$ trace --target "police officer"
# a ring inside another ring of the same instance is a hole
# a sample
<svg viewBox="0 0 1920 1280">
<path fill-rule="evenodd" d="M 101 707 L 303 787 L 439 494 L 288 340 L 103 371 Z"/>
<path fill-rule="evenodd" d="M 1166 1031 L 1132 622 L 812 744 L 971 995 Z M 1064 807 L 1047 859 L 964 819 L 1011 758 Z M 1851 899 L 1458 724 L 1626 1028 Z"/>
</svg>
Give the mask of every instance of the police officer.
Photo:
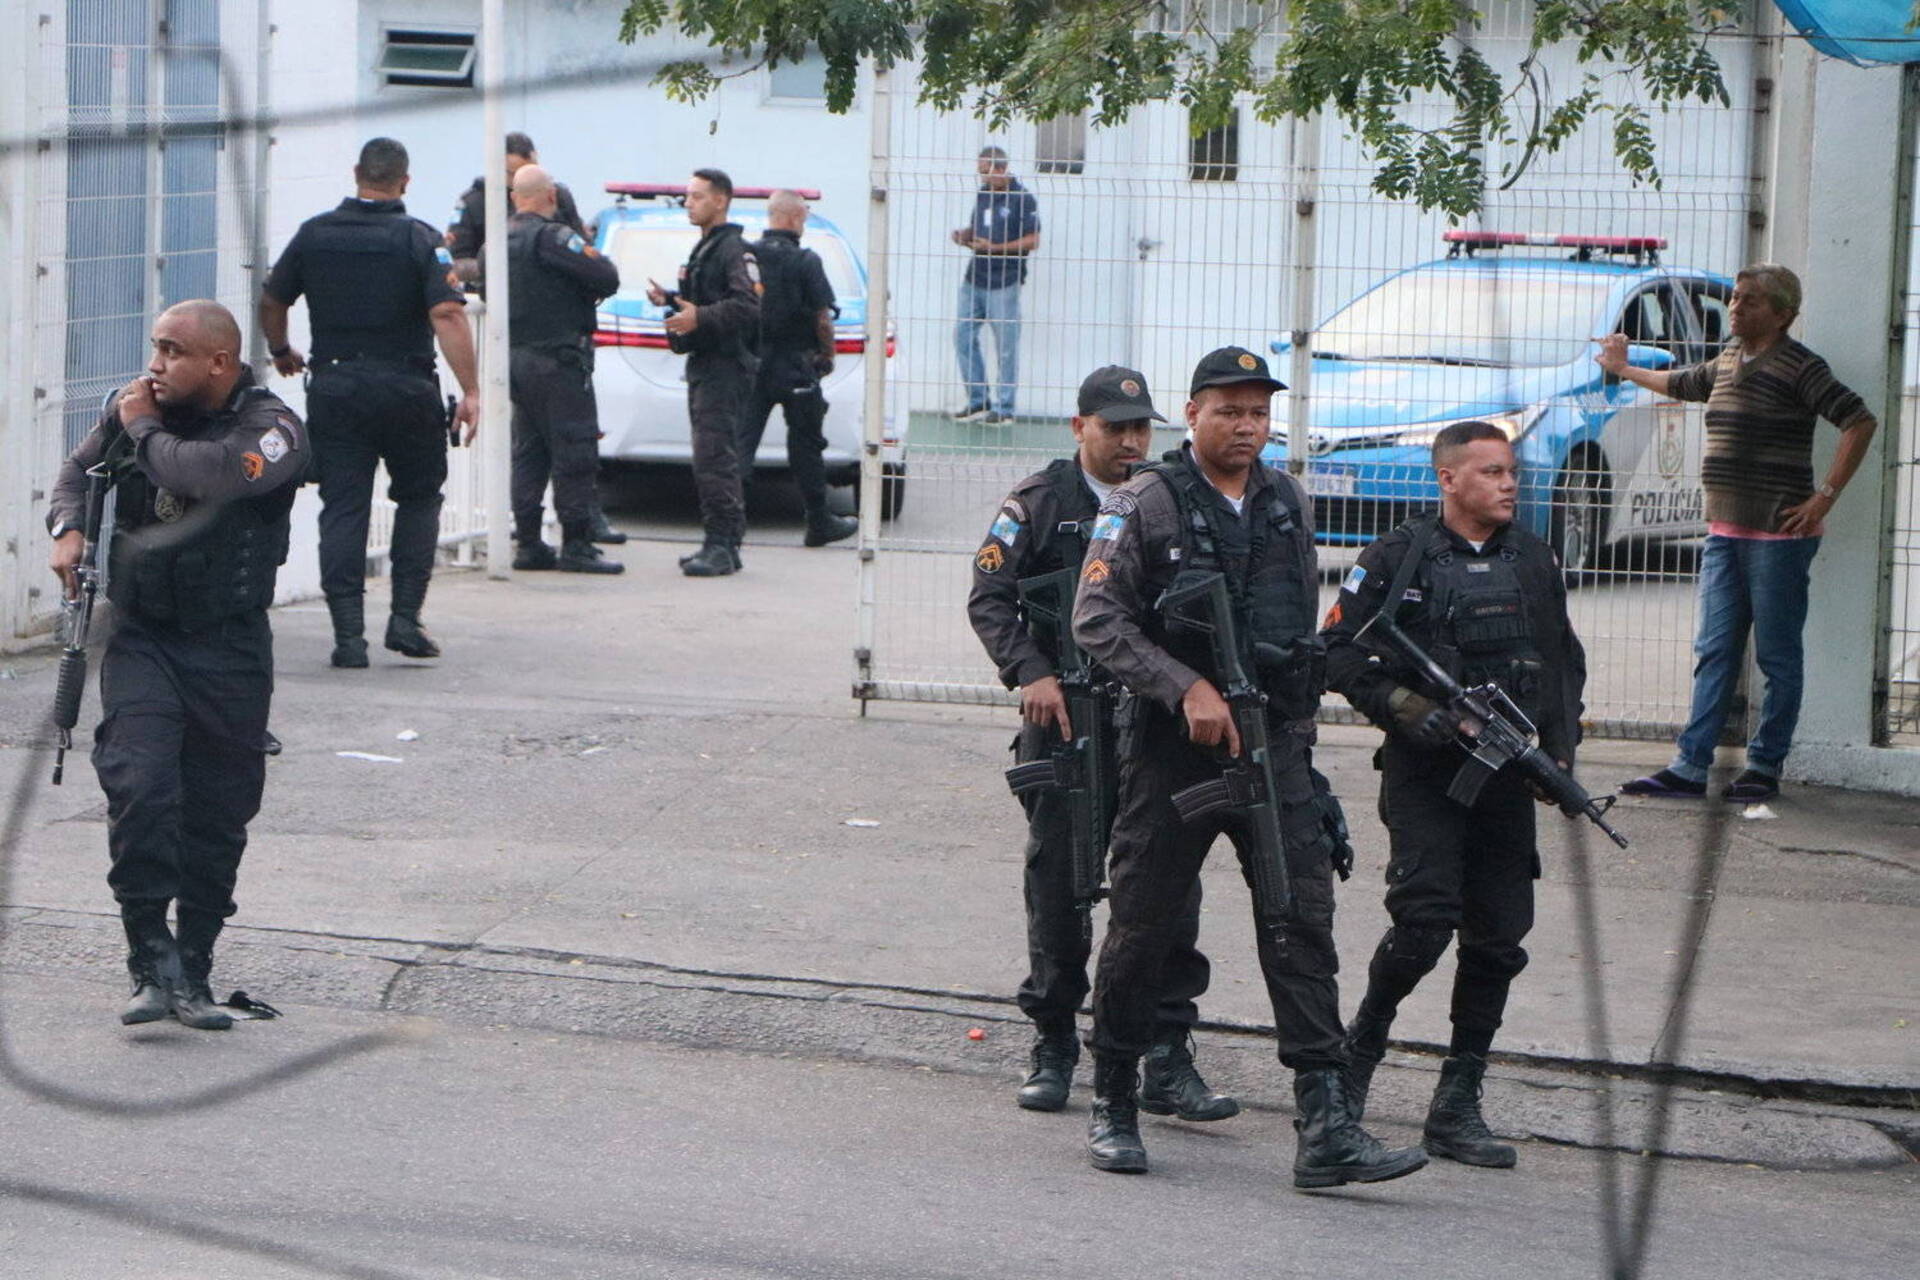
<svg viewBox="0 0 1920 1280">
<path fill-rule="evenodd" d="M 1110 365 L 1091 374 L 1082 382 L 1072 427 L 1078 450 L 1021 481 L 1008 495 L 975 558 L 969 619 L 1007 686 L 1020 690 L 1023 725 L 1014 745 L 1018 763 L 1045 759 L 1050 742 L 1075 736 L 1052 653 L 1022 613 L 1018 586 L 1022 579 L 1080 566 L 1099 506 L 1147 455 L 1153 421 L 1166 421 L 1153 407 L 1143 374 Z M 1022 1108 L 1052 1112 L 1065 1106 L 1079 1050 L 1074 1017 L 1087 993 L 1092 917 L 1077 907 L 1073 896 L 1072 815 L 1059 793 L 1037 792 L 1022 797 L 1029 824 L 1024 880 L 1029 970 L 1016 1001 L 1036 1027 L 1030 1074 L 1017 1095 Z M 1197 878 L 1173 926 L 1141 1101 L 1148 1110 L 1192 1120 L 1219 1120 L 1238 1114 L 1236 1100 L 1210 1091 L 1193 1065 L 1190 1032 L 1198 1017 L 1195 1001 L 1208 985 L 1210 965 L 1197 948 L 1201 894 Z M 1117 759 L 1104 762 L 1104 780 L 1110 791 L 1117 786 Z"/>
<path fill-rule="evenodd" d="M 604 558 L 592 539 L 591 503 L 597 462 L 598 414 L 592 385 L 594 304 L 619 289 L 618 268 L 554 216 L 556 187 L 543 167 L 523 165 L 512 179 L 516 211 L 509 223 L 510 322 L 513 402 L 512 501 L 516 532 L 515 569 L 618 574 L 624 566 Z M 542 537 L 542 499 L 550 477 L 564 540 L 558 557 Z"/>
<path fill-rule="evenodd" d="M 739 549 L 746 528 L 738 453 L 741 424 L 755 381 L 761 286 L 756 259 L 738 224 L 727 221 L 734 185 L 722 170 L 708 168 L 694 171 L 684 196 L 687 217 L 703 234 L 679 274 L 678 289 L 669 291 L 649 280 L 649 300 L 675 309 L 664 321 L 671 349 L 687 355 L 687 378 L 694 475 L 702 514 L 704 536 L 701 550 L 679 561 L 684 574 L 697 577 L 724 576 L 743 568 Z"/>
<path fill-rule="evenodd" d="M 1137 1123 L 1137 1061 L 1152 1043 L 1163 972 L 1205 856 L 1220 833 L 1232 840 L 1251 885 L 1253 844 L 1234 810 L 1186 826 L 1170 798 L 1188 786 L 1211 780 L 1242 747 L 1205 636 L 1169 626 L 1156 603 L 1182 573 L 1224 574 L 1243 648 L 1265 645 L 1290 656 L 1288 666 L 1269 681 L 1270 758 L 1295 909 L 1284 919 L 1256 917 L 1257 951 L 1277 1026 L 1280 1060 L 1295 1071 L 1298 1140 L 1294 1185 L 1316 1187 L 1399 1178 L 1427 1163 L 1420 1149 L 1388 1150 L 1358 1125 L 1346 1098 L 1332 930 L 1334 860 L 1345 855 L 1323 781 L 1310 767 L 1320 683 L 1312 658 L 1318 580 L 1309 505 L 1300 483 L 1261 464 L 1275 382 L 1259 355 L 1231 346 L 1206 355 L 1195 368 L 1185 414 L 1191 441 L 1120 488 L 1103 502 L 1083 569 L 1074 618 L 1074 635 L 1089 653 L 1136 695 L 1136 721 L 1124 747 L 1118 817 L 1113 831 L 1111 921 L 1099 956 L 1094 997 L 1095 1092 L 1088 1150 L 1095 1168 L 1132 1172 L 1147 1168 Z"/>
<path fill-rule="evenodd" d="M 768 231 L 753 247 L 763 286 L 759 346 L 760 364 L 752 397 L 744 414 L 739 452 L 743 490 L 751 484 L 754 462 L 771 410 L 779 405 L 786 423 L 788 465 L 805 504 L 805 546 L 821 546 L 850 536 L 858 531 L 858 521 L 830 513 L 822 456 L 826 443 L 823 427 L 828 405 L 820 382 L 833 368 L 835 297 L 818 254 L 800 245 L 808 214 L 807 203 L 797 192 L 775 191 L 767 202 Z"/>
<path fill-rule="evenodd" d="M 484 273 L 485 215 L 485 178 L 478 175 L 457 201 L 445 236 L 459 280 L 478 289 Z M 580 214 L 574 197 L 566 183 L 554 183 L 555 209 L 549 216 L 591 243 L 593 237 Z M 510 184 L 521 168 L 538 162 L 538 152 L 528 134 L 516 131 L 505 135 L 505 173 Z M 609 526 L 596 488 L 591 496 L 592 540 L 599 543 L 622 544 L 629 540 L 626 533 Z"/>
<path fill-rule="evenodd" d="M 1363 1106 L 1398 1006 L 1458 936 L 1450 1048 L 1425 1122 L 1425 1150 L 1474 1166 L 1511 1167 L 1515 1148 L 1493 1140 L 1478 1103 L 1487 1056 L 1513 981 L 1529 959 L 1521 944 L 1533 922 L 1533 881 L 1539 872 L 1532 789 L 1514 770 L 1495 774 L 1470 808 L 1448 798 L 1448 785 L 1468 756 L 1460 745 L 1461 721 L 1408 662 L 1362 630 L 1384 608 L 1417 644 L 1468 685 L 1495 680 L 1538 727 L 1543 751 L 1570 769 L 1579 740 L 1586 657 L 1568 618 L 1564 580 L 1551 548 L 1513 522 L 1518 466 L 1507 435 L 1489 422 L 1451 424 L 1436 436 L 1431 452 L 1442 495 L 1441 511 L 1409 520 L 1362 551 L 1325 623 L 1329 684 L 1388 734 L 1374 761 L 1382 773 L 1380 807 L 1391 841 L 1385 901 L 1392 921 L 1371 959 L 1367 989 L 1346 1037 L 1356 1112 Z"/>
<path fill-rule="evenodd" d="M 320 527 L 321 582 L 334 626 L 334 667 L 365 668 L 368 662 L 363 629 L 366 545 L 375 470 L 384 461 L 395 508 L 389 553 L 392 599 L 384 646 L 411 658 L 437 658 L 441 650 L 419 621 L 436 551 L 449 435 L 433 361 L 436 336 L 463 393 L 454 416 L 470 443 L 479 417 L 474 344 L 448 251 L 433 227 L 407 215 L 402 199 L 409 181 L 407 149 L 392 138 L 374 138 L 363 147 L 355 170 L 356 194 L 331 211 L 304 222 L 272 269 L 260 300 L 260 318 L 277 371 L 288 377 L 310 366 L 288 340 L 289 308 L 303 294 L 307 296 L 314 347 L 307 402 L 322 504 Z"/>
<path fill-rule="evenodd" d="M 311 453 L 301 421 L 274 394 L 256 385 L 241 357 L 241 335 L 231 313 L 214 301 L 181 302 L 160 315 L 151 330 L 152 356 L 147 373 L 127 384 L 61 469 L 50 501 L 51 564 L 71 595 L 83 547 L 88 469 L 104 463 L 118 494 L 107 581 L 117 624 L 100 665 L 102 720 L 95 734 L 93 762 L 109 804 L 110 885 L 127 934 L 133 994 L 120 1019 L 131 1025 L 172 1016 L 191 1028 L 225 1030 L 232 1019 L 212 1002 L 209 979 L 215 941 L 235 907 L 232 897 L 249 823 L 261 804 L 273 672 L 272 639 L 267 613 L 289 545 L 289 512 Z M 177 935 L 168 926 L 168 906 L 177 908 Z"/>
</svg>

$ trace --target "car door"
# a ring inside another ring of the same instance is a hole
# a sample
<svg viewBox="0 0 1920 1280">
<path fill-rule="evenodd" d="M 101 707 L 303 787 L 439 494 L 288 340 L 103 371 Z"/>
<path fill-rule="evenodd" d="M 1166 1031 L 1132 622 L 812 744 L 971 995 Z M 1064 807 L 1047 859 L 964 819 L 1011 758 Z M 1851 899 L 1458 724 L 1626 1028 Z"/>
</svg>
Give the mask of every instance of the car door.
<svg viewBox="0 0 1920 1280">
<path fill-rule="evenodd" d="M 1672 397 L 1659 395 L 1624 380 L 1607 390 L 1612 413 L 1603 432 L 1604 449 L 1612 470 L 1614 499 L 1607 531 L 1610 542 L 1677 537 L 1699 519 L 1697 449 L 1689 477 L 1687 441 L 1688 407 Z M 1630 345 L 1652 347 L 1669 353 L 1675 369 L 1685 367 L 1700 342 L 1692 315 L 1674 280 L 1661 278 L 1635 291 L 1626 301 L 1613 331 L 1627 334 Z"/>
</svg>

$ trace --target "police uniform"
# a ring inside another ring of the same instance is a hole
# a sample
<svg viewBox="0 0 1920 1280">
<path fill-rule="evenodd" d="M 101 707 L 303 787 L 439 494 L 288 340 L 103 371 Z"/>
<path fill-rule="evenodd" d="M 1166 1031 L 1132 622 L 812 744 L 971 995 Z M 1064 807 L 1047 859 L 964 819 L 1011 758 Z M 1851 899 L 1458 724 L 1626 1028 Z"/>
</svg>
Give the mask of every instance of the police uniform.
<svg viewBox="0 0 1920 1280">
<path fill-rule="evenodd" d="M 117 501 L 106 579 L 116 623 L 99 669 L 103 718 L 95 733 L 92 759 L 109 804 L 109 881 L 126 926 L 136 993 L 144 984 L 160 993 L 149 1017 L 174 1013 L 190 1025 L 218 1028 L 229 1020 L 211 1005 L 208 982 L 213 946 L 234 905 L 232 897 L 249 822 L 258 811 L 264 783 L 266 728 L 273 683 L 272 636 L 266 612 L 289 544 L 289 511 L 312 454 L 300 419 L 244 369 L 228 400 L 216 410 L 165 410 L 121 428 L 117 401 L 62 466 L 50 503 L 49 526 L 57 535 L 85 521 L 86 470 L 108 459 Z M 169 904 L 177 904 L 178 944 L 165 921 Z"/>
<path fill-rule="evenodd" d="M 1081 566 L 1100 504 L 1076 456 L 1059 459 L 1018 483 L 1007 496 L 975 557 L 968 618 L 1007 688 L 1016 689 L 1056 675 L 1054 659 L 1022 612 L 1017 584 L 1023 579 Z M 1036 1025 L 1032 1073 L 1020 1099 L 1029 1109 L 1050 1110 L 1062 1105 L 1078 1052 L 1073 1020 L 1089 990 L 1087 967 L 1092 944 L 1090 914 L 1077 908 L 1073 892 L 1072 811 L 1058 792 L 1038 791 L 1021 797 L 1028 821 L 1023 880 L 1030 970 L 1015 996 L 1019 1007 Z M 1172 922 L 1172 937 L 1160 981 L 1153 1038 L 1160 1057 L 1188 1061 L 1188 1035 L 1198 1019 L 1196 1000 L 1208 987 L 1211 967 L 1197 947 L 1202 890 L 1196 877 Z M 1080 389 L 1080 411 L 1118 422 L 1162 418 L 1153 409 L 1140 374 L 1116 368 L 1095 373 Z M 1013 743 L 1016 764 L 1043 759 L 1060 737 L 1057 727 L 1023 723 Z M 1230 1098 L 1206 1104 L 1204 1088 L 1198 1099 L 1187 1099 L 1189 1118 L 1218 1119 L 1238 1112 Z M 1112 813 L 1120 774 L 1112 727 L 1103 739 L 1112 752 L 1102 771 L 1110 792 L 1105 811 Z"/>
<path fill-rule="evenodd" d="M 1379 809 L 1391 841 L 1386 903 L 1392 922 L 1371 960 L 1368 988 L 1349 1035 L 1355 1090 L 1362 1102 L 1398 1005 L 1458 937 L 1457 966 L 1452 994 L 1453 1043 L 1428 1122 L 1427 1149 L 1480 1164 L 1511 1165 L 1514 1149 L 1494 1143 L 1478 1113 L 1479 1079 L 1512 982 L 1528 962 L 1522 943 L 1533 923 L 1533 882 L 1539 873 L 1533 792 L 1516 770 L 1495 774 L 1470 808 L 1447 797 L 1448 785 L 1468 756 L 1460 745 L 1425 745 L 1408 734 L 1395 710 L 1411 695 L 1436 700 L 1444 695 L 1385 644 L 1359 632 L 1385 607 L 1413 640 L 1465 685 L 1496 681 L 1538 728 L 1543 751 L 1571 767 L 1579 739 L 1585 655 L 1568 619 L 1563 576 L 1550 547 L 1514 523 L 1503 526 L 1477 547 L 1431 515 L 1414 518 L 1364 549 L 1325 622 L 1329 684 L 1388 735 L 1374 760 L 1382 775 Z"/>
<path fill-rule="evenodd" d="M 834 311 L 836 299 L 818 254 L 802 246 L 797 232 L 773 228 L 752 246 L 763 288 L 760 313 L 759 366 L 752 396 L 742 418 L 738 460 L 743 488 L 751 484 L 754 462 L 772 409 L 778 405 L 786 422 L 788 466 L 803 500 L 806 516 L 805 545 L 820 546 L 857 532 L 857 522 L 831 515 L 827 507 L 827 489 L 822 457 L 826 444 L 823 427 L 828 406 L 820 380 L 832 369 L 834 355 L 830 341 L 822 342 L 820 314 Z"/>
<path fill-rule="evenodd" d="M 1233 843 L 1251 887 L 1253 846 L 1240 818 L 1230 809 L 1208 820 L 1183 825 L 1171 800 L 1175 792 L 1220 776 L 1221 758 L 1191 742 L 1181 712 L 1185 693 L 1201 678 L 1221 685 L 1204 635 L 1170 629 L 1156 604 L 1182 573 L 1219 572 L 1226 576 L 1243 649 L 1264 643 L 1297 652 L 1315 633 L 1318 577 L 1309 501 L 1298 481 L 1257 462 L 1250 468 L 1239 510 L 1206 479 L 1190 443 L 1144 470 L 1103 502 L 1082 572 L 1073 628 L 1081 646 L 1136 695 L 1136 718 L 1122 750 L 1120 809 L 1112 836 L 1112 918 L 1099 956 L 1094 996 L 1095 1118 L 1090 1151 L 1100 1168 L 1145 1167 L 1133 1115 L 1135 1064 L 1152 1043 L 1160 983 L 1177 924 L 1210 847 L 1222 833 Z M 1387 1153 L 1345 1115 L 1333 921 L 1333 864 L 1345 851 L 1334 837 L 1331 801 L 1311 766 L 1320 678 L 1310 662 L 1268 685 L 1271 768 L 1295 910 L 1281 920 L 1256 916 L 1257 953 L 1277 1027 L 1279 1060 L 1295 1071 L 1301 1141 L 1297 1185 L 1398 1177 L 1425 1162 L 1417 1153 Z M 1250 382 L 1281 390 L 1257 354 L 1227 347 L 1206 356 L 1195 371 L 1191 392 Z M 1104 1164 L 1101 1144 L 1115 1136 L 1117 1123 L 1139 1157 L 1138 1164 Z"/>
<path fill-rule="evenodd" d="M 682 561 L 682 570 L 693 576 L 719 576 L 741 568 L 739 549 L 746 527 L 738 452 L 741 425 L 756 377 L 761 284 L 756 259 L 738 223 L 726 223 L 707 229 L 679 273 L 678 296 L 698 307 L 697 327 L 682 335 L 669 335 L 671 348 L 688 356 L 686 372 L 694 475 L 703 520 L 704 540 L 702 550 Z"/>
<path fill-rule="evenodd" d="M 446 234 L 446 243 L 455 262 L 481 259 L 486 236 L 484 177 L 476 177 L 468 189 L 457 199 Z M 574 197 L 566 184 L 555 183 L 556 220 L 584 238 L 586 230 Z M 509 199 L 508 209 L 511 217 L 512 204 Z"/>
<path fill-rule="evenodd" d="M 348 198 L 336 209 L 304 222 L 276 263 L 263 289 L 286 306 L 306 295 L 312 336 L 307 410 L 323 509 L 319 520 L 321 582 L 336 628 L 335 665 L 364 666 L 363 607 L 367 534 L 376 466 L 385 463 L 394 512 L 389 553 L 392 602 L 386 646 L 414 657 L 438 655 L 418 624 L 436 552 L 448 449 L 447 418 L 435 372 L 434 337 L 428 312 L 438 304 L 463 301 L 452 275 L 450 254 L 431 225 L 407 215 L 402 201 Z"/>
<path fill-rule="evenodd" d="M 617 291 L 620 277 L 614 263 L 591 249 L 580 234 L 563 223 L 532 213 L 517 213 L 510 219 L 508 243 L 513 427 L 511 498 L 519 553 L 514 564 L 520 568 L 560 568 L 591 572 L 619 572 L 620 566 L 602 560 L 592 541 L 592 509 L 599 429 L 592 377 L 595 303 Z M 550 478 L 563 535 L 563 552 L 558 562 L 541 537 L 543 496 Z"/>
</svg>

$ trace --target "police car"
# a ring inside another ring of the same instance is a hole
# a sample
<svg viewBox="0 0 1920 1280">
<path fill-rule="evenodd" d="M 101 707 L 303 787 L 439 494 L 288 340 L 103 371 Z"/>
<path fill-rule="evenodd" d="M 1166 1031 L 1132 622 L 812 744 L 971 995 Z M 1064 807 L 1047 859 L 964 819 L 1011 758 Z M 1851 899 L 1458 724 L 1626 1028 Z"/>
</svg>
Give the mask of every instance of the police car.
<svg viewBox="0 0 1920 1280">
<path fill-rule="evenodd" d="M 663 323 L 669 309 L 650 303 L 646 295 L 649 278 L 671 290 L 700 233 L 683 212 L 684 184 L 612 182 L 605 189 L 617 199 L 596 221 L 596 246 L 619 267 L 622 289 L 599 305 L 594 342 L 599 349 L 594 378 L 602 433 L 600 456 L 614 462 L 691 464 L 691 445 L 684 356 L 670 353 Z M 822 386 L 830 407 L 824 424 L 827 446 L 824 457 L 829 483 L 858 486 L 865 385 L 867 295 L 865 266 L 848 237 L 830 220 L 810 213 L 801 244 L 819 254 L 840 308 L 835 324 L 835 366 Z M 889 412 L 882 433 L 882 517 L 891 519 L 904 502 L 906 417 Z M 741 225 L 749 243 L 767 230 L 764 202 L 773 189 L 736 187 L 730 218 Z M 757 468 L 786 467 L 786 432 L 776 407 L 754 462 Z M 800 190 L 804 199 L 818 200 L 819 192 Z M 893 356 L 895 341 L 889 333 L 886 356 Z"/>
<path fill-rule="evenodd" d="M 1571 575 L 1591 570 L 1625 546 L 1697 538 L 1706 532 L 1700 474 L 1704 407 L 1675 401 L 1604 375 L 1593 361 L 1596 335 L 1624 332 L 1631 365 L 1653 369 L 1680 368 L 1711 357 L 1730 339 L 1731 279 L 1707 271 L 1663 265 L 1664 238 L 1638 236 L 1589 236 L 1448 230 L 1446 257 L 1396 272 L 1353 300 L 1313 333 L 1306 480 L 1313 496 L 1319 540 L 1334 544 L 1366 543 L 1440 499 L 1428 459 L 1436 432 L 1456 421 L 1483 418 L 1513 439 L 1522 469 L 1517 519 L 1552 543 Z M 1281 395 L 1266 459 L 1284 465 L 1291 436 Z M 1291 359 L 1291 342 L 1273 341 L 1273 352 Z"/>
</svg>

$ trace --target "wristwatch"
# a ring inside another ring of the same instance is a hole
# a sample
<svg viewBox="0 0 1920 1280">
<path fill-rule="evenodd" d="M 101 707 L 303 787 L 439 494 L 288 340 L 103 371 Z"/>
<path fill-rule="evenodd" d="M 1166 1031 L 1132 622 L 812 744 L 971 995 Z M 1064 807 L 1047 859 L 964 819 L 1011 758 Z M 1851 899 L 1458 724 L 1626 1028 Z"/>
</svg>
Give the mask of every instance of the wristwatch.
<svg viewBox="0 0 1920 1280">
<path fill-rule="evenodd" d="M 1817 489 L 1817 493 L 1831 501 L 1837 498 L 1838 491 L 1831 483 L 1821 483 Z"/>
</svg>

